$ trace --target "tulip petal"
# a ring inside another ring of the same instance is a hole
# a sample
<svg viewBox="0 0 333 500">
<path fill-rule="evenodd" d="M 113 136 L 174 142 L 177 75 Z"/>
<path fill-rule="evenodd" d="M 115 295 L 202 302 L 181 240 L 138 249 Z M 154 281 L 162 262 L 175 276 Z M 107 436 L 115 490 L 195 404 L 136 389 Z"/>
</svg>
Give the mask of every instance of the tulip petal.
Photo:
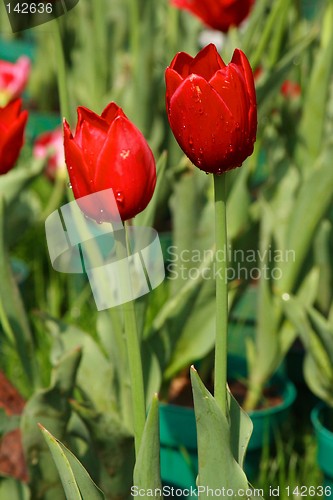
<svg viewBox="0 0 333 500">
<path fill-rule="evenodd" d="M 166 96 L 167 108 L 169 108 L 170 104 L 170 100 L 174 93 L 181 84 L 183 82 L 183 78 L 173 69 L 171 68 L 167 68 L 165 73 L 166 87 Z"/>
<path fill-rule="evenodd" d="M 204 23 L 212 28 L 223 32 L 227 32 L 231 26 L 237 26 L 248 16 L 254 0 L 176 0 L 172 0 L 173 5 L 187 10 L 201 19 Z"/>
<path fill-rule="evenodd" d="M 122 110 L 116 103 L 112 102 L 110 102 L 103 111 L 101 115 L 101 116 L 108 124 L 110 126 L 117 116 L 125 116 Z"/>
<path fill-rule="evenodd" d="M 230 64 L 222 70 L 218 71 L 210 81 L 210 85 L 214 88 L 226 104 L 228 107 L 235 120 L 237 129 L 240 130 L 247 135 L 249 134 L 249 111 L 250 103 L 243 76 L 235 65 Z M 238 138 L 236 146 L 237 147 L 241 145 L 237 143 L 241 140 L 241 136 L 238 132 L 237 136 Z"/>
<path fill-rule="evenodd" d="M 13 122 L 18 116 L 20 112 L 22 103 L 22 99 L 15 99 L 17 100 L 13 101 L 6 106 L 2 108 L 0 108 L 0 119 L 2 123 L 5 127 L 11 126 Z"/>
<path fill-rule="evenodd" d="M 191 73 L 190 69 L 193 58 L 188 54 L 184 52 L 178 52 L 171 62 L 170 66 L 169 67 L 179 74 L 183 79 L 187 77 Z"/>
<path fill-rule="evenodd" d="M 82 129 L 84 122 L 89 122 L 90 126 L 104 131 L 106 135 L 108 128 L 108 123 L 102 118 L 98 115 L 87 108 L 81 106 L 77 108 L 77 113 L 78 117 L 77 124 L 75 132 L 75 140 L 78 145 L 83 148 L 82 135 Z"/>
<path fill-rule="evenodd" d="M 191 75 L 182 84 L 174 94 L 170 103 L 169 119 L 171 127 L 179 144 L 193 163 L 203 170 L 210 172 L 215 172 L 224 167 L 233 152 L 231 148 L 234 131 L 236 130 L 236 123 L 228 107 L 218 94 L 204 78 L 196 75 Z M 236 165 L 230 165 L 231 169 Z"/>
<path fill-rule="evenodd" d="M 19 116 L 12 124 L 12 126 L 7 128 L 6 132 L 3 138 L 0 154 L 1 162 L 0 169 L 1 167 L 1 174 L 7 173 L 13 166 L 17 160 L 21 149 L 24 142 L 24 129 L 27 121 L 28 115 L 28 111 L 23 111 Z"/>
<path fill-rule="evenodd" d="M 193 60 L 190 66 L 190 72 L 197 75 L 201 76 L 208 81 L 212 78 L 215 73 L 226 66 L 222 59 L 217 51 L 216 46 L 211 43 L 202 49 Z"/>
<path fill-rule="evenodd" d="M 246 56 L 240 49 L 235 49 L 231 62 L 235 64 L 242 69 L 244 76 L 247 90 L 250 101 L 249 116 L 249 122 L 250 134 L 255 137 L 256 133 L 257 125 L 257 118 L 256 95 L 253 74 L 252 69 Z"/>
<path fill-rule="evenodd" d="M 96 191 L 112 188 L 114 192 L 122 220 L 126 220 L 133 217 L 145 208 L 149 202 L 153 193 L 156 181 L 155 161 L 152 153 L 141 132 L 125 117 L 119 116 L 114 121 L 111 126 L 103 148 L 97 162 L 95 181 L 95 185 Z"/>
<path fill-rule="evenodd" d="M 70 180 L 75 198 L 79 198 L 88 195 L 93 191 L 92 189 L 93 179 L 86 164 L 81 150 L 73 138 L 68 124 L 66 120 L 64 120 L 64 146 L 65 160 L 68 170 Z"/>
</svg>

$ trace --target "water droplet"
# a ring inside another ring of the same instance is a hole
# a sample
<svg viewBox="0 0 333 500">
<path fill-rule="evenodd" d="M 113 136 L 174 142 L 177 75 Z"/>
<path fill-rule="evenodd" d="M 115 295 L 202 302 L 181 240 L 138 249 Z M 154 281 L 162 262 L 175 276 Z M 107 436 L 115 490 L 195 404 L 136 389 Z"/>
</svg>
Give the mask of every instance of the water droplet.
<svg viewBox="0 0 333 500">
<path fill-rule="evenodd" d="M 100 213 L 103 213 L 105 211 L 102 209 L 101 208 Z"/>
<path fill-rule="evenodd" d="M 235 149 L 233 145 L 231 143 L 229 146 L 229 152 L 232 153 L 233 153 Z"/>
<path fill-rule="evenodd" d="M 70 189 L 72 189 L 72 185 L 70 181 L 67 183 L 67 187 Z"/>
<path fill-rule="evenodd" d="M 203 113 L 203 109 L 201 108 L 200 107 L 198 111 L 201 116 Z"/>
<path fill-rule="evenodd" d="M 122 192 L 121 191 L 117 191 L 116 196 L 116 201 L 120 203 L 122 203 L 124 200 L 124 196 Z"/>
<path fill-rule="evenodd" d="M 189 139 L 189 144 L 190 146 L 193 145 L 193 139 L 191 136 Z"/>
<path fill-rule="evenodd" d="M 240 129 L 240 125 L 239 122 L 236 122 L 235 128 L 238 130 Z"/>
</svg>

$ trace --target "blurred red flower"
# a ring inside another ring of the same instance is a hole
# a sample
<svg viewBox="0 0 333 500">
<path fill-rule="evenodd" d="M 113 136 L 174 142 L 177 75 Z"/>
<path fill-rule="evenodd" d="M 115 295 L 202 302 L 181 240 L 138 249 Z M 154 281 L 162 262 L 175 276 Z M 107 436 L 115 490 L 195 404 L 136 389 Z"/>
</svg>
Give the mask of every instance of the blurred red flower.
<svg viewBox="0 0 333 500">
<path fill-rule="evenodd" d="M 248 15 L 255 0 L 171 0 L 172 4 L 179 8 L 187 10 L 201 19 L 205 24 L 214 29 L 226 32 L 233 26 L 239 26 Z"/>
<path fill-rule="evenodd" d="M 61 128 L 58 128 L 52 131 L 48 131 L 40 135 L 36 140 L 33 147 L 33 154 L 35 158 L 45 159 L 48 158 L 48 160 L 45 172 L 47 176 L 50 180 L 54 180 L 59 175 L 61 176 L 66 175 L 66 168 L 64 152 L 63 137 L 63 132 Z"/>
<path fill-rule="evenodd" d="M 22 103 L 21 99 L 17 99 L 4 107 L 0 107 L 0 174 L 5 174 L 13 167 L 20 153 L 20 151 L 24 142 L 24 131 L 28 115 L 28 111 L 21 111 L 21 107 Z"/>
<path fill-rule="evenodd" d="M 281 88 L 281 94 L 285 97 L 290 99 L 294 99 L 300 96 L 301 94 L 301 86 L 296 82 L 290 80 L 286 80 L 282 83 Z"/>
</svg>

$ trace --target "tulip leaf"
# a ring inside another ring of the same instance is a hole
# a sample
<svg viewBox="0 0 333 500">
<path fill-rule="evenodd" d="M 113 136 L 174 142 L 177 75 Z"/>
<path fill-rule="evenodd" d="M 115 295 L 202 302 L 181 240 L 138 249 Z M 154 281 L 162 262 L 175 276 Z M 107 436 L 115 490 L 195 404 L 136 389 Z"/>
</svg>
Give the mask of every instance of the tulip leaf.
<svg viewBox="0 0 333 500">
<path fill-rule="evenodd" d="M 155 189 L 151 200 L 145 210 L 136 216 L 134 220 L 134 223 L 136 226 L 149 227 L 153 226 L 155 218 L 157 208 L 161 193 L 163 191 L 166 180 L 167 153 L 162 153 L 159 158 L 156 165 L 156 170 L 157 180 Z"/>
<path fill-rule="evenodd" d="M 0 499 L 5 500 L 9 499 L 12 500 L 30 500 L 30 495 L 29 490 L 27 485 L 20 481 L 14 479 L 10 477 L 6 478 L 1 476 L 0 485 Z"/>
<path fill-rule="evenodd" d="M 162 488 L 160 474 L 160 453 L 159 430 L 159 423 L 158 400 L 156 395 L 152 401 L 146 422 L 140 448 L 134 470 L 134 479 L 133 484 L 137 487 L 146 491 L 147 492 L 150 488 L 154 491 L 162 491 Z M 162 500 L 163 496 L 156 493 L 153 498 Z"/>
<path fill-rule="evenodd" d="M 84 393 L 88 395 L 90 400 L 97 409 L 112 409 L 116 407 L 118 403 L 113 391 L 113 383 L 114 371 L 112 365 L 108 360 L 92 336 L 77 327 L 55 319 L 45 314 L 40 316 L 53 337 L 54 341 L 52 356 L 54 361 L 56 362 L 69 351 L 79 346 L 82 351 L 82 358 L 77 375 L 77 383 Z M 102 379 L 103 381 L 102 385 L 97 382 Z M 100 367 L 97 373 L 96 366 Z"/>
<path fill-rule="evenodd" d="M 312 168 L 312 163 L 316 160 L 322 149 L 322 144 L 324 136 L 325 119 L 327 112 L 327 98 L 332 79 L 333 59 L 333 34 L 332 30 L 333 20 L 333 6 L 332 2 L 328 2 L 324 17 L 321 42 L 315 57 L 313 67 L 306 87 L 302 118 L 300 125 L 300 138 L 297 153 L 298 162 L 302 168 Z"/>
<path fill-rule="evenodd" d="M 287 230 L 285 248 L 292 250 L 296 258 L 292 261 L 285 259 L 280 265 L 282 276 L 279 282 L 279 288 L 284 292 L 290 292 L 294 286 L 308 251 L 316 229 L 321 219 L 324 215 L 332 199 L 333 181 L 333 171 L 331 163 L 332 149 L 330 148 L 325 151 L 311 171 L 305 177 L 297 194 L 293 208 L 291 212 Z"/>
<path fill-rule="evenodd" d="M 99 483 L 108 498 L 118 498 L 119 500 L 128 498 L 130 492 L 134 462 L 134 439 L 132 434 L 128 429 L 121 418 L 118 410 L 101 412 L 75 401 L 71 401 L 72 407 L 82 420 L 89 432 L 90 440 L 94 445 L 96 452 L 96 459 L 98 466 Z M 108 472 L 112 469 L 112 475 Z"/>
<path fill-rule="evenodd" d="M 40 174 L 44 167 L 44 161 L 39 160 L 34 160 L 30 167 L 16 167 L 10 171 L 5 175 L 0 175 L 0 195 L 4 197 L 6 204 L 10 205 L 13 201 L 14 202 L 21 192 Z"/>
<path fill-rule="evenodd" d="M 40 429 L 49 448 L 59 473 L 65 492 L 67 499 L 74 500 L 78 499 L 101 500 L 105 498 L 102 492 L 93 481 L 82 465 L 72 453 L 46 429 L 41 425 L 39 425 Z"/>
<path fill-rule="evenodd" d="M 166 369 L 164 375 L 166 379 L 170 379 L 180 370 L 191 363 L 205 355 L 213 348 L 215 337 L 215 321 L 214 280 L 208 280 L 197 288 L 188 298 L 181 311 L 173 318 L 168 321 L 168 337 L 172 343 L 172 348 Z"/>
<path fill-rule="evenodd" d="M 68 400 L 72 395 L 75 384 L 77 371 L 80 363 L 82 352 L 77 348 L 62 357 L 53 371 L 50 387 L 36 391 L 26 404 L 21 419 L 21 428 L 23 445 L 31 479 L 32 496 L 37 499 L 43 491 L 47 500 L 63 499 L 62 488 L 54 464 L 48 450 L 47 446 L 38 429 L 37 423 L 47 426 L 53 434 L 57 435 L 61 439 L 66 438 L 67 427 L 71 414 L 71 407 Z"/>
<path fill-rule="evenodd" d="M 10 351 L 10 356 L 18 360 L 15 369 L 17 386 L 22 394 L 28 396 L 31 390 L 36 381 L 36 373 L 33 352 L 33 343 L 32 336 L 23 303 L 16 283 L 13 274 L 5 243 L 6 239 L 5 228 L 6 213 L 4 209 L 3 199 L 0 196 L 0 315 L 3 331 L 6 337 Z M 21 376 L 17 376 L 19 372 Z"/>
<path fill-rule="evenodd" d="M 249 207 L 251 202 L 249 190 L 247 184 L 248 177 L 250 173 L 250 169 L 244 165 L 244 168 L 240 169 L 240 172 L 236 172 L 237 176 L 234 177 L 227 200 L 227 224 L 229 241 L 232 240 L 240 234 L 244 230 L 249 219 Z"/>
<path fill-rule="evenodd" d="M 232 452 L 235 459 L 242 469 L 246 452 L 253 429 L 253 424 L 251 419 L 241 407 L 228 389 L 228 401 L 230 416 L 230 437 Z"/>
<path fill-rule="evenodd" d="M 290 321 L 294 323 L 306 348 L 306 355 L 304 365 L 304 373 L 307 383 L 312 391 L 319 397 L 326 401 L 329 406 L 333 404 L 332 390 L 333 386 L 333 365 L 332 361 L 333 343 L 333 335 L 332 328 L 327 327 L 323 328 L 323 322 L 317 323 L 316 331 L 312 326 L 306 310 L 296 297 L 290 296 L 283 301 L 283 306 L 286 314 Z"/>
<path fill-rule="evenodd" d="M 323 220 L 320 224 L 314 242 L 314 254 L 315 262 L 319 269 L 319 282 L 316 299 L 320 310 L 328 312 L 333 297 L 331 288 L 332 276 L 331 257 L 330 240 L 332 233 L 332 223 L 328 220 Z"/>
<path fill-rule="evenodd" d="M 233 490 L 234 494 L 233 498 L 237 498 L 237 491 L 241 489 L 246 490 L 248 485 L 247 479 L 241 467 L 237 462 L 233 454 L 233 448 L 231 442 L 231 436 L 230 425 L 228 421 L 217 404 L 214 398 L 205 387 L 201 381 L 196 371 L 192 367 L 191 375 L 197 431 L 198 449 L 198 456 L 199 470 L 197 484 L 205 488 L 207 492 L 199 496 L 203 499 L 209 498 L 208 488 L 219 489 L 223 486 L 227 489 Z M 242 462 L 242 457 L 237 456 Z"/>
</svg>

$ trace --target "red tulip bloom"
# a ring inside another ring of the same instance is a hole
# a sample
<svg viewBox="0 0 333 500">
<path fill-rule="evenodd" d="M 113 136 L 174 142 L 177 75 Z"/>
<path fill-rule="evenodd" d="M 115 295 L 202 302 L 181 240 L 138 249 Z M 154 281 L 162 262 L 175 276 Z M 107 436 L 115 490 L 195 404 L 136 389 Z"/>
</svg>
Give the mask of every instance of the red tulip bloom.
<svg viewBox="0 0 333 500">
<path fill-rule="evenodd" d="M 0 108 L 0 174 L 5 174 L 13 167 L 18 157 L 24 141 L 24 131 L 28 115 L 27 111 L 21 111 L 21 99 L 17 99 L 6 106 L 7 107 Z"/>
<path fill-rule="evenodd" d="M 83 107 L 78 107 L 78 120 L 74 137 L 71 132 L 68 123 L 64 120 L 64 136 L 65 158 L 74 195 L 77 200 L 84 196 L 112 188 L 117 204 L 121 219 L 128 220 L 143 210 L 148 204 L 153 194 L 156 181 L 156 172 L 155 161 L 151 150 L 142 134 L 115 103 L 110 103 L 104 110 L 100 116 Z M 81 209 L 90 217 L 99 222 L 112 221 L 115 215 L 105 199 L 101 197 L 101 206 L 81 205 Z"/>
<path fill-rule="evenodd" d="M 301 86 L 296 82 L 290 80 L 286 80 L 282 83 L 281 88 L 281 93 L 285 98 L 290 99 L 294 99 L 298 98 L 301 94 Z"/>
<path fill-rule="evenodd" d="M 175 6 L 189 11 L 198 17 L 207 25 L 212 28 L 226 33 L 231 26 L 239 26 L 243 20 L 247 17 L 254 2 L 254 0 L 171 0 Z"/>
<path fill-rule="evenodd" d="M 56 176 L 61 175 L 66 171 L 66 167 L 64 154 L 63 135 L 61 128 L 56 128 L 58 129 L 42 133 L 36 140 L 33 149 L 33 154 L 35 158 L 45 159 L 48 158 L 48 161 L 45 172 L 47 176 L 50 180 L 55 180 Z"/>
<path fill-rule="evenodd" d="M 29 77 L 30 69 L 30 61 L 28 57 L 22 56 L 14 63 L 0 60 L 0 106 L 4 106 L 13 100 L 19 97 L 26 85 Z"/>
<path fill-rule="evenodd" d="M 196 166 L 209 173 L 221 173 L 240 166 L 247 157 L 252 154 L 256 138 L 257 118 L 256 98 L 252 71 L 249 63 L 244 53 L 240 49 L 235 49 L 231 62 L 227 65 L 223 62 L 214 45 L 210 44 L 199 52 L 195 59 L 185 53 L 178 53 L 175 57 L 166 71 L 166 100 L 169 123 L 177 141 L 185 153 Z"/>
</svg>

